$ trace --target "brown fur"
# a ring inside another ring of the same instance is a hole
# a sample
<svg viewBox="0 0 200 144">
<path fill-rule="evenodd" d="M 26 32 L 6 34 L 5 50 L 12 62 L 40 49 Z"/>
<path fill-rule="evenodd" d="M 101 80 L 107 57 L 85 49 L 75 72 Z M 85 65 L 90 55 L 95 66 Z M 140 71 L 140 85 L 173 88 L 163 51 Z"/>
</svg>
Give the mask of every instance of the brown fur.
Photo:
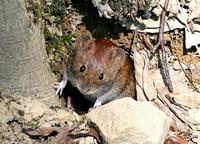
<svg viewBox="0 0 200 144">
<path fill-rule="evenodd" d="M 67 63 L 67 79 L 76 87 L 82 92 L 87 99 L 93 102 L 99 101 L 103 104 L 118 98 L 130 96 L 135 98 L 135 80 L 133 74 L 133 67 L 130 60 L 129 60 L 128 56 L 123 49 L 119 48 L 112 42 L 106 39 L 102 39 L 98 40 L 90 39 L 89 36 L 84 35 L 76 39 L 75 50 L 73 54 L 70 58 Z M 85 66 L 85 71 L 81 73 L 80 68 L 81 66 Z M 100 80 L 99 77 L 102 72 L 104 77 L 103 80 Z"/>
</svg>

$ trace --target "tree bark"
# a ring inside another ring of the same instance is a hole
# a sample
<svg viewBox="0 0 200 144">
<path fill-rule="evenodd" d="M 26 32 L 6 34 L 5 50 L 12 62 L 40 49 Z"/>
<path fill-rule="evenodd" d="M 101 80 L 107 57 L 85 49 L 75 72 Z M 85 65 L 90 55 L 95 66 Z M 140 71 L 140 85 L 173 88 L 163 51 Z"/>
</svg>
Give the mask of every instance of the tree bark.
<svg viewBox="0 0 200 144">
<path fill-rule="evenodd" d="M 44 36 L 41 30 L 41 27 L 37 25 L 37 26 L 31 23 L 26 9 L 24 0 L 0 0 L 0 83 L 1 95 L 11 97 L 19 96 L 23 96 L 46 97 L 55 96 L 53 86 L 54 81 L 54 77 L 50 70 L 49 64 L 48 63 L 44 40 Z"/>
</svg>

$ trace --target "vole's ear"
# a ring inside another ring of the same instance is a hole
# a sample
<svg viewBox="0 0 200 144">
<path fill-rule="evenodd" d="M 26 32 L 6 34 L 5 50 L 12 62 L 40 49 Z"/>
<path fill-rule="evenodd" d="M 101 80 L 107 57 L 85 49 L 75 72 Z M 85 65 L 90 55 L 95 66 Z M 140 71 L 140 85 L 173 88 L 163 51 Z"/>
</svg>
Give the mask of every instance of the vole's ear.
<svg viewBox="0 0 200 144">
<path fill-rule="evenodd" d="M 125 50 L 124 50 L 121 48 L 114 48 L 113 50 L 112 48 L 111 59 L 111 60 L 115 61 L 112 63 L 124 63 L 125 60 L 127 56 Z"/>
<path fill-rule="evenodd" d="M 91 37 L 89 35 L 85 34 L 81 35 L 81 36 L 76 38 L 75 44 L 75 48 L 79 49 L 88 47 L 89 44 L 91 40 Z"/>
</svg>

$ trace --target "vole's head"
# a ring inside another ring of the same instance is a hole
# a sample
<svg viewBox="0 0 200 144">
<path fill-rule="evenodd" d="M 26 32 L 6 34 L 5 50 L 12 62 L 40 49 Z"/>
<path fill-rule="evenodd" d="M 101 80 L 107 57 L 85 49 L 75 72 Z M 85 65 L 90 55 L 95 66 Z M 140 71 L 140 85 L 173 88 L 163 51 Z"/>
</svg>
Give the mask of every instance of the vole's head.
<svg viewBox="0 0 200 144">
<path fill-rule="evenodd" d="M 71 70 L 74 76 L 77 88 L 84 94 L 86 95 L 97 94 L 102 94 L 109 90 L 113 85 L 117 76 L 119 76 L 120 72 L 119 71 L 123 68 L 124 64 L 125 61 L 127 57 L 124 50 L 120 48 L 117 48 L 115 44 L 110 41 L 105 39 L 97 40 L 92 39 L 88 36 L 84 35 L 78 38 L 77 39 L 75 45 L 75 50 L 72 61 L 72 70 Z"/>
</svg>

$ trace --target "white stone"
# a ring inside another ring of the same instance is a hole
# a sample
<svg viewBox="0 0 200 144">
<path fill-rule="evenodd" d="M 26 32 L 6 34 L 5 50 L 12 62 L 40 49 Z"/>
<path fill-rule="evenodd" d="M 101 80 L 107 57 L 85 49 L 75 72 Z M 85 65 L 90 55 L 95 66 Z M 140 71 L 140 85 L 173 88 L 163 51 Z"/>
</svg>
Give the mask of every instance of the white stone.
<svg viewBox="0 0 200 144">
<path fill-rule="evenodd" d="M 117 100 L 113 101 L 107 104 L 96 108 L 90 111 L 87 115 L 89 119 L 98 125 L 99 128 L 104 135 L 108 141 L 108 143 L 115 144 L 146 144 L 144 143 L 153 144 L 162 144 L 168 132 L 170 124 L 169 118 L 160 110 L 150 102 L 135 101 L 131 98 L 124 98 Z"/>
</svg>

